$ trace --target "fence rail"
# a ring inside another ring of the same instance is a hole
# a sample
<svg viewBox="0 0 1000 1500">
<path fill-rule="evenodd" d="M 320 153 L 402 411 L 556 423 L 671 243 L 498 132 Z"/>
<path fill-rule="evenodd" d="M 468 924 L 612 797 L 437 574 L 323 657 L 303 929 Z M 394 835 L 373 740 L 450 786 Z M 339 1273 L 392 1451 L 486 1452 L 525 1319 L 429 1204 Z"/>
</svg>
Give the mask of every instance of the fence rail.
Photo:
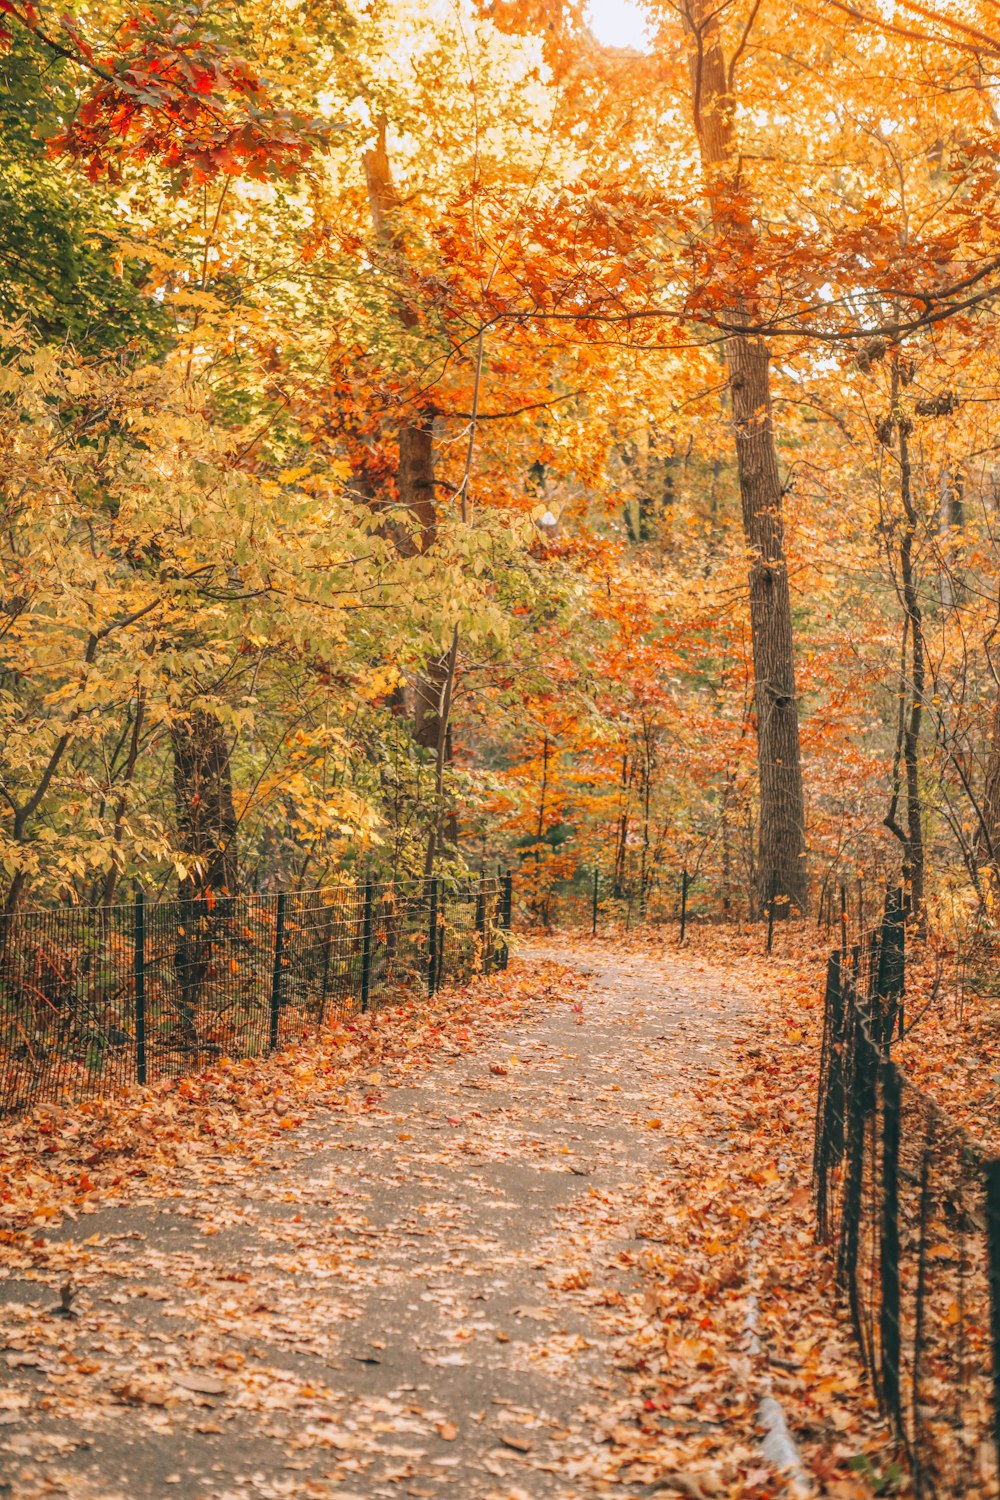
<svg viewBox="0 0 1000 1500">
<path fill-rule="evenodd" d="M 324 1022 L 391 1001 L 435 992 L 443 983 L 506 966 L 513 886 L 509 875 L 477 879 L 351 884 L 304 892 L 226 896 L 148 903 L 140 891 L 131 905 L 15 912 L 0 926 L 0 1114 L 22 1110 L 40 1101 L 81 1097 L 195 1070 L 221 1057 L 257 1057 L 323 1026 Z"/>
<path fill-rule="evenodd" d="M 904 1074 L 892 1057 L 892 1047 L 905 1030 L 905 913 L 900 893 L 891 894 L 880 925 L 862 933 L 849 953 L 846 940 L 829 958 L 815 1141 L 814 1178 L 818 1236 L 835 1250 L 837 1277 L 866 1370 L 907 1458 L 919 1500 L 992 1500 L 1000 1491 L 1000 1164 Z"/>
</svg>

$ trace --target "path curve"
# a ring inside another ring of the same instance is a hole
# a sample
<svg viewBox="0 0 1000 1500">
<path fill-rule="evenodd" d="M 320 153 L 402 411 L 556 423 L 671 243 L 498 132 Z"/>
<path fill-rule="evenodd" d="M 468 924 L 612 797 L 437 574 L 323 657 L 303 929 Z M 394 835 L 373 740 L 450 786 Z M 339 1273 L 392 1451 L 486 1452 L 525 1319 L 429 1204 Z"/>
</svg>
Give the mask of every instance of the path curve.
<svg viewBox="0 0 1000 1500">
<path fill-rule="evenodd" d="M 662 1453 L 648 1433 L 635 1463 L 607 1435 L 635 1417 L 638 1385 L 634 1309 L 648 1291 L 638 1267 L 644 1241 L 637 1238 L 649 1184 L 693 1129 L 715 1140 L 725 1113 L 716 1106 L 746 1024 L 746 1002 L 685 962 L 549 944 L 527 948 L 519 960 L 543 991 L 517 1022 L 495 1028 L 484 1051 L 446 1050 L 440 1063 L 362 1112 L 315 1115 L 265 1162 L 221 1176 L 208 1200 L 194 1183 L 161 1204 L 101 1210 L 44 1236 L 53 1251 L 94 1243 L 73 1320 L 49 1316 L 41 1359 L 19 1358 L 25 1329 L 53 1304 L 52 1291 L 29 1279 L 10 1280 L 0 1293 L 0 1345 L 7 1343 L 6 1395 L 0 1393 L 0 1494 L 15 1500 L 66 1494 L 77 1500 L 243 1500 L 453 1496 L 462 1500 L 579 1500 L 644 1493 L 667 1471 L 678 1415 L 660 1417 Z M 546 999 L 544 977 L 552 961 L 576 968 L 587 984 Z"/>
</svg>

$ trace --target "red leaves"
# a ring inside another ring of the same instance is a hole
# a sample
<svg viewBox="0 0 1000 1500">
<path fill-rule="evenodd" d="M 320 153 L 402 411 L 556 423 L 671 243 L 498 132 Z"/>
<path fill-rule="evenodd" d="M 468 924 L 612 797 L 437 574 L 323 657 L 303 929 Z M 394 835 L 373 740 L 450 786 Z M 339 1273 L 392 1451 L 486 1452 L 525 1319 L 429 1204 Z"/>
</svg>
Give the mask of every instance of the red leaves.
<svg viewBox="0 0 1000 1500">
<path fill-rule="evenodd" d="M 184 182 L 199 182 L 219 174 L 256 178 L 294 176 L 327 138 L 329 129 L 322 120 L 308 119 L 278 105 L 261 73 L 220 36 L 216 22 L 194 7 L 179 15 L 161 7 L 147 8 L 126 20 L 98 54 L 71 15 L 60 17 L 58 40 L 51 40 L 38 28 L 38 14 L 30 5 L 19 12 L 12 0 L 0 0 L 0 12 L 11 15 L 53 49 L 71 51 L 79 65 L 97 81 L 64 132 L 50 139 L 49 152 L 82 160 L 91 179 L 117 174 L 124 163 L 159 162 Z"/>
<path fill-rule="evenodd" d="M 8 50 L 11 40 L 11 32 L 7 26 L 0 22 L 0 52 Z M 0 16 L 6 15 L 18 15 L 11 0 L 0 0 Z"/>
</svg>

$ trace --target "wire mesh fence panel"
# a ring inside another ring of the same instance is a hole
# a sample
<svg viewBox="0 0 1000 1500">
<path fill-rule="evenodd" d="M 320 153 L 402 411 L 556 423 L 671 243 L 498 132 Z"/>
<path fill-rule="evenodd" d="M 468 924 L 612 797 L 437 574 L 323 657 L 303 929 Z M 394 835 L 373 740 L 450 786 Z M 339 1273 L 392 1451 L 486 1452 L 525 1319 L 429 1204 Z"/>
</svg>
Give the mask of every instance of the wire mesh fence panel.
<svg viewBox="0 0 1000 1500">
<path fill-rule="evenodd" d="M 0 1042 L 2 1101 L 22 1106 L 69 1091 L 82 1096 L 91 1091 L 99 1074 L 113 1087 L 134 1077 L 130 1052 L 131 1009 L 129 908 L 106 908 L 98 912 L 82 909 L 11 915 L 4 920 L 0 966 Z"/>
<path fill-rule="evenodd" d="M 314 891 L 215 896 L 152 904 L 139 895 L 133 904 L 112 907 L 29 910 L 8 915 L 0 932 L 0 1113 L 21 1110 L 43 1100 L 85 1097 L 201 1069 L 222 1058 L 254 1058 L 369 1006 L 426 995 L 446 980 L 460 981 L 503 965 L 510 914 L 509 876 L 452 882 L 424 881 L 338 885 Z"/>
<path fill-rule="evenodd" d="M 377 1005 L 397 996 L 422 993 L 427 988 L 430 920 L 430 896 L 425 883 L 415 886 L 380 886 L 375 893 L 372 950 L 371 998 Z"/>
<path fill-rule="evenodd" d="M 485 970 L 488 955 L 496 954 L 497 925 L 501 918 L 502 891 L 500 882 L 494 881 L 480 890 L 468 882 L 456 881 L 443 884 L 439 898 L 437 973 L 439 982 L 472 976 Z"/>
<path fill-rule="evenodd" d="M 145 960 L 147 1065 L 149 1081 L 194 1069 L 223 1057 L 256 1057 L 267 1050 L 269 1036 L 267 997 L 274 949 L 275 911 L 272 897 L 251 896 L 164 904 L 150 910 L 147 919 Z"/>
<path fill-rule="evenodd" d="M 995 1171 L 991 1233 L 990 1166 L 978 1144 L 895 1065 L 891 1048 L 904 1022 L 902 904 L 891 900 L 880 927 L 864 934 L 849 954 L 833 953 L 829 960 L 817 1111 L 814 1168 L 818 1235 L 835 1249 L 838 1282 L 873 1389 L 895 1429 L 912 1471 L 914 1493 L 923 1500 L 992 1499 L 1000 1494 L 997 1459 L 1000 1323 L 1000 1274 L 991 1285 L 991 1264 L 1000 1272 L 1000 1171 Z"/>
<path fill-rule="evenodd" d="M 361 989 L 365 900 L 364 889 L 350 884 L 289 897 L 285 914 L 282 950 L 278 970 L 278 1011 L 280 1036 L 290 1038 L 296 1025 L 312 1024 L 319 1027 L 353 1012 L 357 1008 Z"/>
</svg>

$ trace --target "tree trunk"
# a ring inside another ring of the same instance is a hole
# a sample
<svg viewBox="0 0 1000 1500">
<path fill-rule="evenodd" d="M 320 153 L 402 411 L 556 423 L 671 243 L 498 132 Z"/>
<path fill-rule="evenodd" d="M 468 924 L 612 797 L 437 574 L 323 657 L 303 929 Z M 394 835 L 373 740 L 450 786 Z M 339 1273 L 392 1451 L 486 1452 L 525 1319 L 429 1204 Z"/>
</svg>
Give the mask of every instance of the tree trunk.
<svg viewBox="0 0 1000 1500">
<path fill-rule="evenodd" d="M 234 896 L 238 884 L 237 821 L 233 804 L 229 747 L 218 719 L 200 708 L 172 726 L 176 815 L 181 850 L 188 872 L 179 885 L 181 912 L 174 960 L 180 995 L 178 1020 L 181 1045 L 192 1048 L 198 1044 L 197 1021 L 198 999 L 211 951 L 213 928 L 225 910 L 218 911 L 217 897 Z"/>
<path fill-rule="evenodd" d="M 758 900 L 769 891 L 805 909 L 804 809 L 790 597 L 784 542 L 777 454 L 770 414 L 769 353 L 761 340 L 742 338 L 729 340 L 728 353 L 744 531 L 749 551 L 749 587 L 757 724 L 760 813 L 758 869 Z"/>
<path fill-rule="evenodd" d="M 441 715 L 444 689 L 448 678 L 451 657 L 449 651 L 429 662 L 423 671 L 413 678 L 411 699 L 413 735 L 417 743 L 428 750 L 437 751 L 441 728 Z"/>
<path fill-rule="evenodd" d="M 435 469 L 433 439 L 433 413 L 421 412 L 401 427 L 399 435 L 399 464 L 397 477 L 400 505 L 416 524 L 410 545 L 413 551 L 423 553 L 431 547 L 436 539 Z M 405 551 L 397 534 L 396 544 L 400 551 Z"/>
<path fill-rule="evenodd" d="M 237 822 L 233 804 L 230 751 L 218 718 L 199 708 L 185 720 L 178 720 L 172 727 L 176 813 L 180 845 L 189 873 L 181 883 L 182 900 L 210 891 L 217 894 L 235 894 L 238 882 L 237 847 Z"/>
<path fill-rule="evenodd" d="M 437 710 L 433 721 L 436 735 L 435 752 L 435 786 L 433 814 L 426 848 L 424 874 L 428 879 L 433 875 L 435 859 L 442 836 L 444 817 L 445 768 L 452 760 L 452 743 L 450 731 L 450 714 L 458 660 L 459 633 L 456 625 L 453 634 L 451 648 L 442 661 L 438 661 L 440 687 Z M 457 845 L 457 820 L 453 817 L 448 820 L 448 830 Z"/>
<path fill-rule="evenodd" d="M 136 708 L 130 735 L 129 749 L 116 808 L 112 839 L 112 859 L 103 882 L 101 904 L 106 907 L 111 905 L 119 876 L 119 868 L 115 857 L 119 852 L 130 792 L 138 760 L 146 707 L 146 688 L 139 687 L 137 691 Z"/>
<path fill-rule="evenodd" d="M 729 814 L 734 781 L 730 766 L 727 764 L 721 800 L 722 897 L 722 910 L 728 917 L 731 907 L 731 860 Z"/>
<path fill-rule="evenodd" d="M 388 529 L 398 550 L 405 556 L 426 552 L 436 539 L 436 509 L 433 436 L 434 412 L 430 403 L 409 410 L 403 417 L 398 434 L 399 457 L 397 479 L 400 507 L 410 519 L 410 525 L 401 518 L 391 523 Z M 400 201 L 392 176 L 386 143 L 386 120 L 379 120 L 379 134 L 375 147 L 364 155 L 364 163 L 371 215 L 377 239 L 385 252 L 405 264 L 405 245 L 398 218 Z M 416 314 L 404 297 L 400 297 L 398 311 L 403 328 L 412 329 L 418 324 Z"/>
<path fill-rule="evenodd" d="M 956 532 L 964 526 L 964 506 L 963 479 L 960 469 L 951 467 L 947 463 L 943 466 L 940 482 L 940 522 L 939 531 L 941 542 L 940 588 L 942 608 L 947 611 L 954 607 L 962 592 L 962 580 L 954 571 L 951 542 Z"/>
<path fill-rule="evenodd" d="M 408 557 L 428 552 L 437 539 L 437 524 L 433 405 L 426 401 L 405 411 L 398 432 L 397 490 L 400 514 L 390 515 L 382 527 L 401 556 Z M 425 860 L 425 873 L 430 876 L 442 832 L 457 843 L 457 818 L 450 817 L 442 829 L 443 769 L 452 762 L 452 746 L 449 719 L 455 663 L 454 652 L 446 652 L 415 675 L 411 691 L 404 695 L 412 707 L 411 725 L 415 741 L 436 756 L 436 800 Z M 386 142 L 386 120 L 379 119 L 377 144 L 363 156 L 371 215 L 376 237 L 384 252 L 405 266 L 406 246 L 399 218 L 400 199 L 393 180 Z M 405 296 L 399 296 L 398 313 L 403 328 L 415 329 L 418 317 Z M 375 495 L 369 503 L 382 512 L 388 508 Z"/>
<path fill-rule="evenodd" d="M 768 348 L 759 336 L 737 333 L 727 339 L 725 349 L 731 395 L 744 533 L 749 555 L 749 586 L 757 723 L 760 813 L 757 901 L 759 909 L 772 892 L 778 896 L 777 915 L 806 905 L 805 821 L 789 583 L 784 541 L 781 484 L 772 415 Z M 733 208 L 740 190 L 738 145 L 733 119 L 734 103 L 717 19 L 719 12 L 706 0 L 689 0 L 685 16 L 692 39 L 692 97 L 694 118 L 714 228 L 732 241 L 737 254 L 751 232 L 746 207 Z M 736 321 L 750 321 L 739 288 L 735 287 L 732 311 Z"/>
<path fill-rule="evenodd" d="M 620 813 L 617 821 L 613 883 L 613 895 L 619 899 L 624 893 L 627 874 L 627 848 L 629 820 L 630 763 L 628 751 L 623 755 L 620 780 Z"/>
<path fill-rule="evenodd" d="M 912 555 L 918 522 L 912 494 L 912 468 L 909 448 L 910 420 L 900 408 L 899 358 L 893 363 L 891 393 L 892 408 L 887 433 L 897 432 L 900 475 L 900 494 L 904 515 L 900 552 L 901 599 L 904 611 L 904 633 L 900 688 L 900 714 L 893 772 L 893 797 L 884 823 L 903 844 L 903 881 L 909 896 L 910 912 L 919 933 L 925 929 L 925 863 L 919 769 L 919 746 L 926 681 L 926 659 L 922 616 Z M 899 793 L 899 763 L 901 754 L 905 778 L 906 828 L 901 830 L 896 817 Z M 906 681 L 906 644 L 909 636 L 911 679 Z"/>
</svg>

